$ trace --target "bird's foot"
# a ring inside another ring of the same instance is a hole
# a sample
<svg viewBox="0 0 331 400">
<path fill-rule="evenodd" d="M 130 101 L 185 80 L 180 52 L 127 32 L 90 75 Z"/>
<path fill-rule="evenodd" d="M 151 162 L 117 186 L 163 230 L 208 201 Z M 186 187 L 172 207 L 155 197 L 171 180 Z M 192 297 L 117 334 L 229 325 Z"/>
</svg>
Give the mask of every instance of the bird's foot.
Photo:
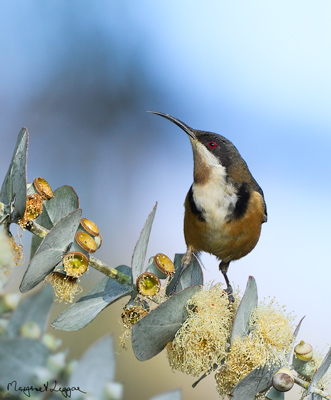
<svg viewBox="0 0 331 400">
<path fill-rule="evenodd" d="M 222 261 L 219 266 L 219 268 L 223 275 L 227 286 L 227 290 L 226 288 L 225 291 L 228 295 L 229 303 L 234 303 L 234 297 L 232 293 L 233 293 L 233 289 L 231 285 L 227 276 L 228 266 L 229 268 L 229 262 L 224 262 Z"/>
<path fill-rule="evenodd" d="M 235 300 L 233 294 L 233 289 L 231 285 L 229 284 L 225 290 L 226 294 L 227 292 L 229 303 L 234 303 Z"/>
</svg>

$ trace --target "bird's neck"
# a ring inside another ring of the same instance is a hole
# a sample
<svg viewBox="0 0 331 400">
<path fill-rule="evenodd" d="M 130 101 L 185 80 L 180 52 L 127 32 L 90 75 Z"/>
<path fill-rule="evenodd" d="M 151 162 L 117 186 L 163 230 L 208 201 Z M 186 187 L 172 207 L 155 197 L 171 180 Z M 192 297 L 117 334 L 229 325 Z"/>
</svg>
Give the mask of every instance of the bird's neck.
<svg viewBox="0 0 331 400">
<path fill-rule="evenodd" d="M 192 191 L 193 199 L 197 209 L 201 211 L 206 219 L 210 220 L 214 219 L 218 221 L 225 221 L 235 208 L 237 200 L 237 189 L 227 178 L 226 170 L 223 166 L 219 165 L 213 167 L 209 172 L 208 178 L 203 180 L 204 181 L 194 179 L 194 182 L 192 186 Z"/>
</svg>

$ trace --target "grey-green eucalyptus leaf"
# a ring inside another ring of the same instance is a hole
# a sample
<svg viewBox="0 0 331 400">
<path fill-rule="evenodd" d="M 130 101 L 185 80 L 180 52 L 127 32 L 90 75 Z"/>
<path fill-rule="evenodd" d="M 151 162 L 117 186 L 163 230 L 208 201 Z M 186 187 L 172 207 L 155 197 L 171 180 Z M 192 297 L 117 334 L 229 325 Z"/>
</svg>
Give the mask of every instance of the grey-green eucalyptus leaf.
<svg viewBox="0 0 331 400">
<path fill-rule="evenodd" d="M 255 397 L 258 393 L 263 392 L 270 388 L 272 384 L 272 379 L 273 375 L 277 372 L 281 365 L 276 363 L 271 366 L 266 365 L 263 367 L 258 368 L 254 370 L 244 377 L 234 388 L 231 393 L 231 400 L 255 400 Z"/>
<path fill-rule="evenodd" d="M 24 215 L 26 204 L 27 181 L 26 180 L 26 165 L 28 145 L 28 132 L 26 128 L 23 128 L 20 132 L 18 136 L 12 159 L 0 191 L 0 201 L 6 205 L 10 205 L 14 200 L 14 208 L 10 217 L 10 222 L 17 223 L 20 218 Z"/>
<path fill-rule="evenodd" d="M 299 332 L 301 325 L 302 322 L 305 317 L 305 315 L 299 322 L 297 326 L 294 331 L 293 336 L 293 344 L 292 349 L 289 353 L 286 358 L 287 362 L 289 363 L 292 357 L 295 345 L 295 341 Z"/>
<path fill-rule="evenodd" d="M 181 390 L 172 390 L 167 392 L 166 392 L 153 397 L 149 400 L 181 400 L 182 398 Z"/>
<path fill-rule="evenodd" d="M 144 361 L 149 359 L 161 352 L 168 342 L 173 340 L 177 331 L 181 326 L 187 317 L 186 303 L 192 296 L 200 290 L 200 286 L 192 286 L 182 291 L 177 293 L 151 311 L 143 318 L 133 325 L 132 334 L 132 346 L 137 359 Z"/>
<path fill-rule="evenodd" d="M 43 240 L 40 245 L 30 263 L 25 273 L 20 286 L 20 292 L 26 292 L 34 288 L 38 284 L 53 270 L 56 265 L 60 263 L 65 252 L 69 244 L 74 241 L 74 236 L 79 225 L 82 213 L 82 209 L 77 209 L 66 216 L 56 223 Z"/>
<path fill-rule="evenodd" d="M 51 308 L 53 304 L 53 291 L 50 285 L 48 283 L 40 290 L 22 299 L 9 320 L 8 325 L 7 331 L 8 337 L 14 337 L 19 335 L 20 329 L 23 324 L 27 322 L 34 322 L 40 327 L 40 331 L 44 333 L 46 328 L 46 324 L 50 313 Z"/>
<path fill-rule="evenodd" d="M 79 200 L 77 195 L 73 188 L 65 185 L 58 188 L 53 192 L 54 196 L 50 200 L 44 201 L 43 206 L 43 210 L 39 217 L 36 220 L 36 222 L 45 228 L 50 229 L 61 219 L 73 211 L 79 208 Z M 33 257 L 36 251 L 43 239 L 37 236 L 33 235 L 31 242 L 30 255 L 30 259 Z"/>
<path fill-rule="evenodd" d="M 31 378 L 36 367 L 41 367 L 45 366 L 49 351 L 40 341 L 26 338 L 2 338 L 0 341 L 0 385 L 6 389 L 7 389 L 7 385 L 15 381 L 17 382 L 17 387 L 32 386 Z M 14 389 L 14 385 L 9 385 L 8 390 L 11 394 L 17 394 Z"/>
<path fill-rule="evenodd" d="M 146 255 L 149 238 L 156 211 L 157 203 L 154 206 L 145 223 L 135 247 L 133 254 L 131 263 L 132 271 L 132 276 L 133 283 L 134 285 L 139 275 L 141 275 L 144 271 L 144 266 Z"/>
<path fill-rule="evenodd" d="M 52 324 L 52 328 L 68 331 L 73 331 L 81 329 L 89 323 L 105 308 L 114 302 L 130 294 L 133 290 L 133 288 L 122 285 L 110 278 L 106 276 L 99 281 L 90 291 L 58 316 Z M 131 270 L 128 266 L 120 266 L 116 268 L 121 272 L 129 275 Z"/>
<path fill-rule="evenodd" d="M 307 394 L 310 394 L 312 391 L 313 387 L 317 384 L 327 371 L 331 363 L 331 347 L 330 349 L 323 360 L 320 366 L 314 375 L 307 390 Z"/>
<path fill-rule="evenodd" d="M 82 391 L 86 392 L 89 396 L 93 395 L 95 399 L 101 399 L 104 386 L 115 379 L 116 365 L 113 338 L 110 336 L 106 336 L 95 343 L 86 351 L 78 362 L 76 367 L 69 380 L 69 387 L 79 387 Z M 75 400 L 79 398 L 83 395 L 78 391 L 74 391 L 70 397 Z"/>
<path fill-rule="evenodd" d="M 185 269 L 176 288 L 176 292 L 181 291 L 190 286 L 197 285 L 203 285 L 203 275 L 201 267 L 199 262 L 195 255 L 193 255 L 190 265 Z M 174 286 L 181 269 L 182 261 L 184 254 L 175 254 L 174 262 L 175 268 L 175 272 L 174 276 L 171 281 L 167 287 L 166 292 L 167 295 L 170 295 Z"/>
<path fill-rule="evenodd" d="M 266 399 L 271 400 L 284 400 L 285 398 L 285 393 L 277 390 L 273 387 L 272 387 L 266 396 Z"/>
<path fill-rule="evenodd" d="M 243 337 L 247 335 L 249 331 L 250 317 L 252 312 L 256 307 L 258 303 L 258 299 L 257 288 L 255 280 L 252 276 L 250 276 L 247 283 L 246 289 L 237 311 L 233 324 L 230 340 L 230 344 L 232 344 L 236 336 Z"/>
</svg>

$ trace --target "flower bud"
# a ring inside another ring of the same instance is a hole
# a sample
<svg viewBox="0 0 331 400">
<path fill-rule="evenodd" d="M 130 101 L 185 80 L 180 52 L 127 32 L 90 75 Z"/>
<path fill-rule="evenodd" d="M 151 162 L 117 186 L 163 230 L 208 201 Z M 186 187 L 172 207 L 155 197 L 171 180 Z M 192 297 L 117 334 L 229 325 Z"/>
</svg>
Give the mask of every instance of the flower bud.
<svg viewBox="0 0 331 400">
<path fill-rule="evenodd" d="M 47 358 L 46 367 L 56 375 L 65 368 L 66 362 L 65 357 L 66 359 L 66 354 L 63 352 L 58 352 L 60 353 L 52 354 Z"/>
<path fill-rule="evenodd" d="M 41 335 L 41 330 L 39 325 L 34 322 L 29 321 L 29 322 L 24 323 L 20 328 L 20 335 L 26 338 L 37 339 L 39 339 Z"/>
<path fill-rule="evenodd" d="M 107 383 L 106 383 L 103 389 L 102 398 L 102 400 L 121 400 L 123 395 L 123 385 L 117 382 L 109 382 Z"/>
<path fill-rule="evenodd" d="M 17 306 L 19 302 L 20 298 L 20 294 L 12 293 L 7 293 L 0 296 L 0 314 L 6 313 L 14 310 Z"/>
<path fill-rule="evenodd" d="M 307 362 L 311 360 L 313 355 L 313 349 L 311 345 L 307 343 L 305 343 L 302 339 L 299 344 L 295 346 L 294 351 L 296 357 L 303 361 Z"/>
<path fill-rule="evenodd" d="M 47 333 L 42 337 L 41 342 L 49 349 L 52 351 L 54 351 L 61 345 L 62 341 L 51 334 Z"/>
<path fill-rule="evenodd" d="M 282 392 L 286 392 L 290 390 L 293 387 L 294 383 L 294 379 L 292 374 L 290 370 L 284 368 L 280 370 L 273 376 L 273 378 L 272 383 L 274 388 L 279 391 Z"/>
<path fill-rule="evenodd" d="M 20 294 L 14 293 L 8 293 L 3 295 L 3 300 L 9 310 L 14 310 L 17 306 L 20 300 Z"/>
</svg>

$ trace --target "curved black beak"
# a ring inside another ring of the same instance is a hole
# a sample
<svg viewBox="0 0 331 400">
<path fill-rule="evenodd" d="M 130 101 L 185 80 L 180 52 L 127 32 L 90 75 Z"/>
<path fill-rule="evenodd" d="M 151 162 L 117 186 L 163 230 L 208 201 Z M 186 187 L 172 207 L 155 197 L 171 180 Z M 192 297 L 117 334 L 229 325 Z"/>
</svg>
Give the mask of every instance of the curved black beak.
<svg viewBox="0 0 331 400">
<path fill-rule="evenodd" d="M 193 139 L 197 139 L 196 135 L 194 134 L 193 129 L 181 121 L 171 116 L 171 115 L 158 112 L 151 111 L 147 111 L 147 112 L 155 114 L 165 118 L 169 120 L 178 126 L 183 130 Z"/>
</svg>

